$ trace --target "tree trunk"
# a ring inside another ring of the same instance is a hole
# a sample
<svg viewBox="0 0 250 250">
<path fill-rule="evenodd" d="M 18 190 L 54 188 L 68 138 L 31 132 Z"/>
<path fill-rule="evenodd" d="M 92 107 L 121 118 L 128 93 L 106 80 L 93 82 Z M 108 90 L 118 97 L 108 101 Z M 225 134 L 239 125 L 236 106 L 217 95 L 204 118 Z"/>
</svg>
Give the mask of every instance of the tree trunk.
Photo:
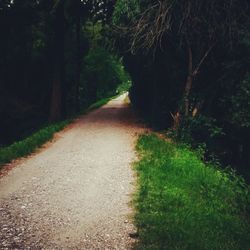
<svg viewBox="0 0 250 250">
<path fill-rule="evenodd" d="M 54 30 L 55 34 L 54 43 L 54 72 L 53 76 L 52 89 L 50 109 L 50 114 L 49 121 L 54 122 L 60 120 L 63 116 L 65 111 L 64 104 L 65 106 L 64 89 L 63 83 L 64 79 L 64 42 L 65 28 L 64 5 L 64 1 L 61 2 L 55 11 L 55 23 Z"/>
<path fill-rule="evenodd" d="M 185 89 L 184 94 L 184 104 L 185 116 L 188 116 L 189 114 L 189 108 L 190 104 L 189 101 L 189 97 L 193 83 L 193 59 L 192 50 L 190 45 L 188 45 L 188 75 L 186 81 Z"/>
<path fill-rule="evenodd" d="M 76 45 L 77 49 L 76 54 L 76 63 L 77 61 L 76 70 L 76 77 L 75 96 L 75 108 L 76 112 L 79 112 L 80 110 L 80 95 L 79 91 L 80 87 L 81 69 L 82 60 L 81 49 L 81 16 L 80 9 L 81 5 L 80 4 L 80 0 L 75 0 L 77 1 L 76 8 L 77 6 L 76 13 L 77 17 L 76 24 Z"/>
<path fill-rule="evenodd" d="M 55 65 L 54 76 L 52 87 L 51 101 L 50 112 L 50 122 L 54 122 L 60 120 L 62 117 L 62 95 L 61 76 L 61 70 L 59 65 Z"/>
<path fill-rule="evenodd" d="M 177 131 L 179 127 L 181 120 L 184 114 L 187 117 L 189 114 L 190 103 L 189 98 L 193 83 L 193 56 L 191 46 L 189 42 L 187 42 L 188 62 L 188 75 L 186 80 L 183 98 L 184 104 L 184 113 L 182 107 L 179 107 L 179 110 L 174 114 L 171 113 L 171 115 L 173 119 L 173 129 Z"/>
</svg>

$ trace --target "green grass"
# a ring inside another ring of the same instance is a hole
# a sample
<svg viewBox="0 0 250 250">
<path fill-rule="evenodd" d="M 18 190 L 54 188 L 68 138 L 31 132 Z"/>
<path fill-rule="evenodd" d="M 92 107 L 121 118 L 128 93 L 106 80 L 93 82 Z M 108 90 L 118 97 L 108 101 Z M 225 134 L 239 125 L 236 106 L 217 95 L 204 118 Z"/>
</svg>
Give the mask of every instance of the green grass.
<svg viewBox="0 0 250 250">
<path fill-rule="evenodd" d="M 114 97 L 110 97 L 102 99 L 91 105 L 90 104 L 89 108 L 85 111 L 88 112 L 92 110 L 96 109 L 106 104 L 112 99 L 116 97 L 116 96 Z"/>
<path fill-rule="evenodd" d="M 138 191 L 135 198 L 136 213 L 135 220 L 139 234 L 139 242 L 136 249 L 179 249 L 202 250 L 225 249 L 242 250 L 250 249 L 250 245 L 249 238 L 250 234 L 249 217 L 249 188 L 242 179 L 231 172 L 221 170 L 216 166 L 203 163 L 200 156 L 185 146 L 177 145 L 160 138 L 153 134 L 139 136 L 137 147 L 140 156 L 140 160 L 135 165 L 138 172 Z"/>
<path fill-rule="evenodd" d="M 38 148 L 42 146 L 43 144 L 52 139 L 54 134 L 59 131 L 61 130 L 70 123 L 72 122 L 72 118 L 64 121 L 52 124 L 41 129 L 34 133 L 28 137 L 20 141 L 14 143 L 9 146 L 0 148 L 0 167 L 5 164 L 10 162 L 15 159 L 26 156 L 33 152 Z M 107 102 L 113 98 L 114 97 L 108 97 L 110 98 L 105 98 L 98 101 L 90 106 L 90 107 L 80 113 L 82 114 L 86 113 L 94 109 L 96 109 L 107 103 Z"/>
<path fill-rule="evenodd" d="M 54 134 L 55 133 L 63 129 L 70 121 L 68 120 L 66 121 L 65 121 L 53 124 L 39 130 L 23 140 L 14 143 L 9 146 L 1 148 L 0 149 L 0 166 L 9 162 L 17 158 L 25 156 L 33 152 L 43 144 L 48 141 L 52 139 Z"/>
</svg>

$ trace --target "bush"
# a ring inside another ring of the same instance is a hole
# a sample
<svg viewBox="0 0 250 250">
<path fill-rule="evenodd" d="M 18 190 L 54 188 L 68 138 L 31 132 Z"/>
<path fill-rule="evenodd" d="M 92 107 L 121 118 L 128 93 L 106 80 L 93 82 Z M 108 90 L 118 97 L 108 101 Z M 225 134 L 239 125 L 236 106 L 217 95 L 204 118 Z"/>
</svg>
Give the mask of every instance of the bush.
<svg viewBox="0 0 250 250">
<path fill-rule="evenodd" d="M 209 157 L 215 153 L 218 142 L 224 135 L 223 129 L 217 126 L 216 119 L 202 115 L 195 117 L 183 117 L 178 128 L 176 129 L 168 129 L 168 136 L 175 140 L 175 141 L 185 143 L 190 145 L 197 149 L 202 147 L 204 151 L 205 156 L 205 152 L 209 152 Z"/>
<path fill-rule="evenodd" d="M 250 128 L 250 111 L 249 113 L 250 107 L 250 77 L 248 74 L 241 83 L 237 86 L 236 90 L 233 94 L 233 95 L 229 97 L 230 109 L 230 113 L 229 111 L 230 116 L 228 116 L 228 120 L 234 125 L 238 127 Z"/>
</svg>

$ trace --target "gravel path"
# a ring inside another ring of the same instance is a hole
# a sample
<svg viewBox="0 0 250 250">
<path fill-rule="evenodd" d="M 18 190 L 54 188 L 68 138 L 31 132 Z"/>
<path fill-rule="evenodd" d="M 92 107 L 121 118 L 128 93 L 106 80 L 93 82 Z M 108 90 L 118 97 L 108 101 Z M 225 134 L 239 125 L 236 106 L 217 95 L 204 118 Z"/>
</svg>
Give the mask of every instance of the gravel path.
<svg viewBox="0 0 250 250">
<path fill-rule="evenodd" d="M 134 146 L 136 135 L 144 130 L 142 126 L 138 124 L 128 104 L 124 102 L 126 95 L 122 95 L 101 108 L 86 115 L 77 120 L 68 128 L 57 134 L 56 139 L 39 152 L 24 160 L 19 160 L 15 167 L 0 179 L 0 249 L 130 249 L 134 240 L 128 235 L 135 232 L 131 219 L 132 210 L 129 205 L 134 187 L 134 174 L 131 168 L 131 164 L 135 159 Z"/>
</svg>

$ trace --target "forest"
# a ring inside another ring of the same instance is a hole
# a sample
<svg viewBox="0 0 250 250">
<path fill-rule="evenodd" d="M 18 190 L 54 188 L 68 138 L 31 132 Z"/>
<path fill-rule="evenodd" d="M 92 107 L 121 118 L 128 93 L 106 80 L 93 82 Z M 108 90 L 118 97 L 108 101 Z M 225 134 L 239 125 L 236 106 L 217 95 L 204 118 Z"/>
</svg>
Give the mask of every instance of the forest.
<svg viewBox="0 0 250 250">
<path fill-rule="evenodd" d="M 29 135 L 33 132 L 47 124 L 65 119 L 77 113 L 95 101 L 117 94 L 116 92 L 128 87 L 130 83 L 130 79 L 123 66 L 121 56 L 116 55 L 112 49 L 112 43 L 108 35 L 110 28 L 108 24 L 111 18 L 112 8 L 112 3 L 107 2 L 91 1 L 30 1 L 17 0 L 13 1 L 1 1 L 0 6 L 1 51 L 0 68 L 0 93 L 1 106 L 0 104 L 1 123 L 0 128 L 1 132 L 0 145 L 8 145 Z"/>
<path fill-rule="evenodd" d="M 132 104 L 154 129 L 165 129 L 173 137 L 206 151 L 206 157 L 222 162 L 224 166 L 230 165 L 237 169 L 249 179 L 249 157 L 250 97 L 249 58 L 250 52 L 249 25 L 249 1 L 224 1 L 220 3 L 213 1 L 206 3 L 198 1 L 152 1 L 84 1 L 2 1 L 0 7 L 0 26 L 2 37 L 0 43 L 0 71 L 0 97 L 1 130 L 0 145 L 7 145 L 32 133 L 46 124 L 67 118 L 97 100 L 114 95 L 121 84 L 120 90 L 129 88 L 131 79 L 133 84 L 130 93 Z"/>
<path fill-rule="evenodd" d="M 250 4 L 248 0 L 123 0 L 0 0 L 0 118 L 0 153 L 12 145 L 27 138 L 39 130 L 78 116 L 92 104 L 98 101 L 105 101 L 128 90 L 133 109 L 147 127 L 169 139 L 176 145 L 187 148 L 198 154 L 204 163 L 212 164 L 222 171 L 232 171 L 232 176 L 240 176 L 240 186 L 248 186 L 250 179 Z M 154 137 L 140 139 L 139 152 L 147 150 L 147 144 L 151 143 L 164 150 L 163 144 L 155 141 Z M 170 249 L 224 249 L 209 245 L 203 248 L 198 245 L 192 248 L 184 247 Z M 0 156 L 0 162 L 5 163 L 16 156 Z M 139 227 L 152 223 L 139 217 Z M 159 242 L 157 235 L 166 232 L 150 230 Z M 226 249 L 245 249 L 233 244 Z M 169 146 L 166 150 L 166 155 L 175 150 Z M 147 249 L 165 249 L 161 246 Z M 142 214 L 147 208 L 142 206 Z M 194 157 L 185 151 L 189 158 Z M 194 159 L 194 166 L 199 165 Z"/>
<path fill-rule="evenodd" d="M 123 36 L 118 39 L 118 46 L 121 51 L 131 51 L 124 54 L 124 61 L 127 69 L 131 76 L 133 84 L 131 91 L 131 99 L 140 112 L 145 115 L 149 123 L 157 129 L 163 129 L 170 128 L 169 133 L 178 140 L 184 141 L 195 147 L 202 147 L 206 152 L 206 157 L 217 159 L 225 165 L 236 166 L 249 180 L 249 157 L 250 153 L 249 136 L 250 85 L 249 70 L 250 65 L 249 56 L 250 49 L 249 30 L 249 1 L 152 1 L 128 1 L 118 1 L 113 16 L 114 22 L 124 31 Z M 123 4 L 127 4 L 125 10 Z"/>
</svg>

